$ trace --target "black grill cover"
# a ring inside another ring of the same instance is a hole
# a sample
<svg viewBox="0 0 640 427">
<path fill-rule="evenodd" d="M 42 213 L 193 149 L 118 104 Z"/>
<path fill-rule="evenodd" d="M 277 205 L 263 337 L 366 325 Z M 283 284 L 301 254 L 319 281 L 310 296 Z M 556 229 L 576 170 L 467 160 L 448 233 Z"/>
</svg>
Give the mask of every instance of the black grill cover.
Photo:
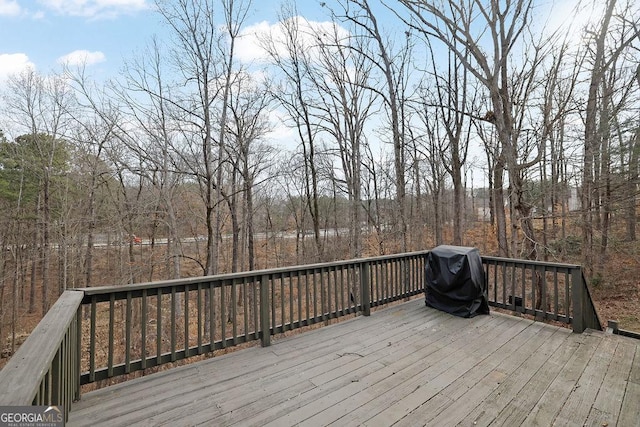
<svg viewBox="0 0 640 427">
<path fill-rule="evenodd" d="M 433 249 L 428 256 L 426 270 L 426 276 L 425 299 L 426 305 L 460 317 L 473 317 L 479 314 L 489 314 L 486 283 L 480 255 L 477 248 L 442 245 Z"/>
</svg>

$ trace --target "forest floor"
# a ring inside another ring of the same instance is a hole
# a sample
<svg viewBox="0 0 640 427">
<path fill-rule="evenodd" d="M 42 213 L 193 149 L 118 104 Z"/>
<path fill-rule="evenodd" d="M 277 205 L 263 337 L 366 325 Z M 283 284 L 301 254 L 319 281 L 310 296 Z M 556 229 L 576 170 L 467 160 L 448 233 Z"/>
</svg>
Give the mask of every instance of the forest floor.
<svg viewBox="0 0 640 427">
<path fill-rule="evenodd" d="M 609 257 L 601 274 L 597 279 L 591 279 L 591 286 L 592 296 L 601 319 L 606 324 L 607 320 L 618 320 L 620 328 L 640 332 L 640 255 L 640 246 L 634 242 L 634 255 L 627 253 Z"/>
</svg>

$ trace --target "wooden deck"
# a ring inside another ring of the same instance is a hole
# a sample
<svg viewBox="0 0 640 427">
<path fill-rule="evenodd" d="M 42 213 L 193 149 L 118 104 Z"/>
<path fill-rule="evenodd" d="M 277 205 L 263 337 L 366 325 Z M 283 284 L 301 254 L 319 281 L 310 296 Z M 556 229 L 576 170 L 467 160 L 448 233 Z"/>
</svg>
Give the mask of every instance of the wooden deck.
<svg viewBox="0 0 640 427">
<path fill-rule="evenodd" d="M 255 347 L 141 378 L 86 394 L 72 408 L 68 426 L 191 425 L 301 425 L 442 426 L 519 425 L 640 426 L 640 341 L 598 332 L 575 334 L 569 330 L 498 313 L 469 319 L 457 318 L 429 308 L 419 299 L 317 330 L 275 340 L 269 348 Z"/>
</svg>

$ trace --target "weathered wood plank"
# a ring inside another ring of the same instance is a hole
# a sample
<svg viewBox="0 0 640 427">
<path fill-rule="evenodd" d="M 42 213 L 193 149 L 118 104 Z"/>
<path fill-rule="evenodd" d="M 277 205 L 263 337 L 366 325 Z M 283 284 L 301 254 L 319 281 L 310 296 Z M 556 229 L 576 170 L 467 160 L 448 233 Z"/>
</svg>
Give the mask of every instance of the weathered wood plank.
<svg viewBox="0 0 640 427">
<path fill-rule="evenodd" d="M 371 317 L 360 317 L 316 330 L 273 340 L 271 348 L 254 347 L 138 379 L 84 395 L 82 402 L 73 405 L 69 425 L 240 425 L 244 426 L 333 425 L 468 425 L 567 425 L 569 415 L 578 423 L 604 422 L 618 416 L 617 425 L 636 425 L 640 395 L 640 357 L 639 344 L 626 338 L 595 333 L 581 334 L 520 318 L 499 314 L 464 320 L 426 307 L 421 299 L 374 312 Z"/>
<path fill-rule="evenodd" d="M 201 395 L 206 395 L 210 398 L 217 398 L 224 393 L 226 399 L 238 398 L 247 394 L 246 383 L 251 373 L 243 374 L 236 370 L 241 367 L 233 365 L 233 361 L 230 357 L 225 363 L 218 364 L 218 369 L 211 371 L 208 366 L 198 366 L 197 376 L 191 375 L 185 378 L 173 376 L 173 383 L 169 382 L 158 388 L 150 387 L 137 395 L 144 398 L 153 398 L 158 407 L 162 407 L 164 412 L 168 413 L 174 410 L 182 411 L 186 404 L 198 402 Z M 81 415 L 95 420 L 106 419 L 117 419 L 125 425 L 131 418 L 144 419 L 148 414 L 148 403 L 143 399 L 133 399 L 125 402 L 114 400 L 110 406 L 99 405 Z M 287 371 L 292 371 L 301 367 L 292 363 L 281 368 L 276 359 L 272 359 L 272 363 L 263 365 L 263 372 L 270 373 L 272 377 L 289 375 Z M 252 349 L 257 363 L 262 360 L 261 354 L 269 355 L 269 351 L 261 351 L 264 349 Z M 327 360 L 337 358 L 332 354 L 320 356 L 315 361 L 321 364 Z M 268 380 L 269 376 L 254 370 L 255 377 L 262 381 Z M 306 364 L 312 364 L 307 357 Z M 98 408 L 106 409 L 100 412 Z M 124 392 L 129 393 L 125 388 Z"/>
<path fill-rule="evenodd" d="M 625 392 L 625 386 L 629 377 L 636 349 L 636 345 L 628 340 L 617 337 L 610 336 L 605 339 L 618 341 L 618 345 L 604 377 L 596 398 L 586 422 L 587 425 L 596 425 L 600 426 L 609 425 L 615 425 L 619 416 Z"/>
<path fill-rule="evenodd" d="M 585 368 L 577 383 L 571 392 L 560 412 L 556 417 L 554 421 L 555 425 L 572 426 L 583 426 L 586 420 L 604 378 L 609 365 L 615 353 L 619 340 L 615 339 L 605 339 L 604 334 L 599 334 L 602 335 L 601 344 Z"/>
<path fill-rule="evenodd" d="M 527 324 L 527 327 L 501 346 L 496 346 L 489 341 L 485 344 L 490 351 L 469 354 L 465 359 L 451 367 L 441 375 L 380 413 L 370 420 L 370 422 L 391 424 L 398 422 L 398 425 L 413 425 L 425 421 L 441 412 L 444 408 L 441 404 L 442 399 L 434 399 L 438 394 L 447 398 L 443 401 L 455 401 L 457 395 L 463 394 L 472 387 L 478 380 L 491 372 L 505 358 L 540 333 L 541 324 Z"/>
<path fill-rule="evenodd" d="M 313 336 L 306 337 L 307 333 L 295 334 L 282 338 L 272 337 L 272 342 L 277 343 L 291 341 L 286 348 L 279 346 L 273 346 L 272 351 L 278 355 L 285 355 L 293 349 L 307 349 L 310 345 L 316 348 L 323 348 L 326 343 L 330 341 L 336 341 L 343 344 L 348 343 L 352 336 L 358 336 L 361 332 L 365 333 L 372 328 L 377 328 L 380 330 L 393 329 L 396 323 L 394 322 L 402 322 L 402 319 L 410 318 L 419 313 L 433 316 L 435 313 L 425 313 L 424 308 L 417 304 L 411 304 L 407 305 L 399 305 L 382 310 L 387 314 L 384 316 L 360 316 L 331 325 L 330 329 L 324 327 L 313 330 Z M 336 329 L 335 333 L 332 329 Z"/>
<path fill-rule="evenodd" d="M 330 408 L 304 421 L 306 425 L 321 425 L 331 422 L 337 424 L 356 424 L 378 414 L 386 408 L 396 403 L 404 397 L 431 382 L 436 380 L 450 369 L 464 362 L 467 358 L 480 353 L 492 352 L 489 343 L 493 341 L 504 342 L 527 326 L 527 323 L 515 318 L 507 318 L 498 314 L 483 328 L 474 328 L 469 324 L 468 330 L 475 333 L 463 337 L 431 354 L 417 364 L 418 372 L 412 372 L 416 366 L 406 371 L 408 375 L 397 373 L 368 389 L 353 396 L 340 404 L 349 411 L 337 419 L 334 408 Z M 445 382 L 450 382 L 456 379 L 458 375 L 453 373 L 450 377 L 445 375 Z M 504 327 L 499 326 L 504 323 Z"/>
<path fill-rule="evenodd" d="M 280 392 L 271 394 L 266 393 L 258 395 L 252 402 L 246 401 L 239 403 L 232 411 L 228 406 L 222 414 L 213 416 L 207 413 L 198 413 L 194 416 L 190 417 L 189 421 L 195 424 L 208 425 L 229 425 L 233 424 L 250 425 L 247 420 L 259 413 L 299 399 L 300 396 L 321 388 L 328 390 L 335 390 L 347 386 L 353 382 L 353 378 L 369 375 L 383 367 L 377 363 L 370 363 L 353 372 L 350 376 L 339 377 L 320 387 L 315 386 L 299 391 L 295 393 L 291 393 L 290 386 L 284 384 L 280 384 Z"/>
<path fill-rule="evenodd" d="M 441 327 L 433 328 L 435 330 L 421 339 L 422 347 L 417 347 L 415 339 L 415 331 L 424 330 L 436 325 L 435 322 L 427 322 L 413 328 L 414 334 L 398 343 L 382 342 L 384 346 L 378 353 L 379 361 L 385 365 L 382 369 L 374 371 L 369 375 L 360 375 L 354 371 L 351 383 L 340 389 L 336 389 L 331 382 L 325 384 L 299 396 L 294 400 L 278 407 L 273 407 L 263 412 L 254 415 L 242 424 L 260 426 L 278 419 L 307 405 L 311 404 L 315 407 L 324 409 L 341 401 L 347 396 L 353 395 L 387 377 L 391 373 L 400 371 L 408 366 L 418 363 L 426 356 L 442 346 L 441 341 L 448 337 L 448 332 Z M 386 357 L 394 357 L 392 362 L 387 361 Z M 284 419 L 277 422 L 285 423 Z"/>
<path fill-rule="evenodd" d="M 467 331 L 459 326 L 465 324 L 465 320 L 448 316 L 445 323 L 451 325 L 451 331 L 438 327 L 434 333 L 423 335 L 421 340 L 417 341 L 413 350 L 403 354 L 393 354 L 388 360 L 386 354 L 379 360 L 386 367 L 369 376 L 360 379 L 357 383 L 351 384 L 342 389 L 337 390 L 291 412 L 281 419 L 273 420 L 273 425 L 286 424 L 293 424 L 304 421 L 306 425 L 310 422 L 307 418 L 329 408 L 332 415 L 338 418 L 344 413 L 348 413 L 352 408 L 345 404 L 346 400 L 351 396 L 364 392 L 372 396 L 379 392 L 379 389 L 387 389 L 386 385 L 380 385 L 387 379 L 409 379 L 420 373 L 426 359 L 432 354 L 449 347 L 452 336 L 456 336 L 459 341 L 467 338 Z M 428 341 L 435 338 L 435 341 Z"/>
<path fill-rule="evenodd" d="M 331 355 L 331 359 L 324 362 L 313 357 L 306 358 L 306 366 L 292 370 L 285 370 L 279 375 L 265 379 L 261 378 L 254 383 L 255 388 L 262 391 L 255 393 L 246 393 L 240 396 L 231 395 L 226 390 L 223 397 L 225 402 L 221 403 L 221 414 L 204 413 L 196 418 L 199 422 L 216 425 L 226 424 L 231 418 L 236 421 L 253 416 L 258 412 L 278 405 L 274 402 L 289 401 L 263 391 L 273 389 L 287 390 L 296 384 L 301 379 L 308 380 L 317 387 L 307 391 L 314 391 L 330 381 L 333 385 L 326 390 L 334 390 L 336 383 L 344 382 L 349 383 L 361 376 L 365 376 L 384 367 L 375 361 L 375 352 L 386 348 L 387 344 L 400 340 L 404 334 L 392 329 L 387 341 L 364 336 L 360 348 L 346 348 L 353 351 L 341 350 Z M 412 324 L 400 318 L 401 323 L 406 326 Z M 299 349 L 291 349 L 296 354 Z M 407 318 L 415 322 L 415 318 Z"/>
<path fill-rule="evenodd" d="M 0 406 L 30 405 L 40 386 L 41 380 L 49 368 L 71 323 L 74 319 L 83 297 L 82 292 L 72 291 L 65 291 L 38 324 L 8 363 L 0 371 Z"/>
<path fill-rule="evenodd" d="M 556 350 L 546 362 L 523 387 L 522 392 L 515 394 L 512 400 L 496 417 L 491 424 L 508 426 L 523 425 L 525 420 L 541 397 L 558 375 L 566 366 L 574 355 L 580 346 L 580 340 L 576 340 L 576 335 L 570 333 L 563 345 Z"/>
<path fill-rule="evenodd" d="M 522 362 L 530 353 L 525 345 L 516 350 L 496 369 L 492 371 L 456 400 L 453 406 L 447 408 L 438 414 L 433 414 L 428 421 L 434 425 L 455 425 L 460 421 L 498 387 L 509 379 L 509 375 L 519 367 Z M 534 342 L 533 348 L 537 348 L 543 341 L 535 339 L 530 341 Z M 541 332 L 543 339 L 549 333 L 544 330 Z"/>
<path fill-rule="evenodd" d="M 640 427 L 640 384 L 635 382 L 628 382 L 618 422 L 618 426 L 627 426 L 631 427 L 633 426 Z"/>
<path fill-rule="evenodd" d="M 559 412 L 581 376 L 585 368 L 602 342 L 601 338 L 593 336 L 579 336 L 584 338 L 583 342 L 579 343 L 579 347 L 573 355 L 540 398 L 522 424 L 525 425 L 537 425 L 541 426 L 552 425 L 554 419 Z"/>
<path fill-rule="evenodd" d="M 473 395 L 473 388 L 456 402 L 464 402 L 464 408 L 469 407 L 475 402 L 477 406 L 469 412 L 467 416 L 461 415 L 466 412 L 463 408 L 457 413 L 450 412 L 446 418 L 439 418 L 444 420 L 469 425 L 488 425 L 492 423 L 498 414 L 511 405 L 513 398 L 519 394 L 528 395 L 534 390 L 524 389 L 525 385 L 541 370 L 547 370 L 547 361 L 565 342 L 572 332 L 557 330 L 553 333 L 547 335 L 541 334 L 516 352 L 496 370 L 505 374 L 505 379 L 499 383 L 491 393 L 484 395 L 484 400 L 479 402 Z"/>
<path fill-rule="evenodd" d="M 640 426 L 640 343 L 634 341 L 636 345 L 635 353 L 630 374 L 628 380 L 618 421 L 618 425 L 623 426 Z"/>
<path fill-rule="evenodd" d="M 483 380 L 491 383 L 504 380 L 505 374 L 496 370 L 503 364 L 502 370 L 508 367 L 504 362 L 513 364 L 513 360 L 519 360 L 513 356 L 520 349 L 527 348 L 527 344 L 541 335 L 551 335 L 551 330 L 546 330 L 543 324 L 537 323 L 531 323 L 528 327 L 501 346 L 495 349 L 493 354 L 480 360 L 463 375 L 439 391 L 435 389 L 432 393 L 437 391 L 437 395 L 418 407 L 407 412 L 405 416 L 396 424 L 400 426 L 413 426 L 424 422 L 436 416 L 467 393 Z M 441 402 L 452 402 L 444 407 Z"/>
<path fill-rule="evenodd" d="M 422 362 L 431 355 L 439 351 L 450 347 L 450 341 L 453 336 L 457 336 L 457 340 L 464 340 L 467 334 L 462 327 L 454 326 L 465 319 L 454 319 L 446 318 L 446 322 L 452 326 L 453 331 L 449 331 L 439 328 L 430 335 L 425 335 L 424 338 L 429 337 L 433 338 L 420 340 L 411 352 L 384 354 L 378 361 L 386 366 L 372 375 L 362 378 L 358 382 L 326 395 L 285 415 L 282 419 L 273 420 L 273 425 L 286 424 L 294 424 L 304 421 L 309 424 L 308 418 L 328 408 L 333 416 L 349 412 L 351 408 L 345 405 L 346 400 L 351 396 L 357 395 L 363 391 L 372 395 L 378 392 L 377 388 L 387 388 L 380 383 L 391 377 L 395 380 L 412 378 L 422 370 Z"/>
</svg>

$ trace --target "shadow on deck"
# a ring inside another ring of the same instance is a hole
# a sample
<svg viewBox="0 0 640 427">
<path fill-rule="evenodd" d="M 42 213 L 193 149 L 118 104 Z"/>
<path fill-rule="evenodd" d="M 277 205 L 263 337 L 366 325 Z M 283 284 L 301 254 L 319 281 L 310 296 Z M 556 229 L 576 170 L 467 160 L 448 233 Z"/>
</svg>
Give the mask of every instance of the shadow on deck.
<svg viewBox="0 0 640 427">
<path fill-rule="evenodd" d="M 327 327 L 285 338 L 274 339 L 270 347 L 255 347 L 140 378 L 84 394 L 82 400 L 73 404 L 68 425 L 233 425 L 407 425 L 574 425 L 621 426 L 640 425 L 640 341 L 590 330 L 576 334 L 567 329 L 499 313 L 468 319 L 459 318 L 425 307 L 423 298 L 377 311 L 369 317 L 361 316 Z"/>
</svg>

